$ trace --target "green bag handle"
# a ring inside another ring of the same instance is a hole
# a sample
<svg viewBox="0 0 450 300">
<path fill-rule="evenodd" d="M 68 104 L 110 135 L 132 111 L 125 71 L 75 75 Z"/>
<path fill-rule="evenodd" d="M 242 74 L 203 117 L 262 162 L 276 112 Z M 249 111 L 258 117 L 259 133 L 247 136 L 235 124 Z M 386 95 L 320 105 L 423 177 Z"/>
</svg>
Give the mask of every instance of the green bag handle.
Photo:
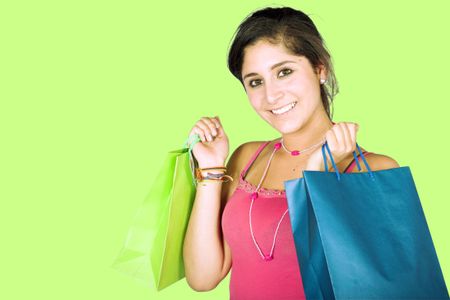
<svg viewBox="0 0 450 300">
<path fill-rule="evenodd" d="M 194 145 L 200 141 L 201 141 L 199 134 L 195 134 L 190 136 L 189 136 L 183 146 L 183 150 L 187 148 L 187 150 L 189 153 L 189 158 L 191 172 L 192 176 L 192 182 L 195 188 L 196 186 L 197 188 L 197 183 L 195 179 L 195 168 L 198 167 L 198 163 L 194 156 L 192 152 L 193 150 Z"/>
<path fill-rule="evenodd" d="M 189 148 L 189 151 L 192 152 L 194 146 L 197 142 L 201 141 L 199 134 L 196 134 L 189 136 L 185 143 L 184 142 L 183 148 Z M 192 140 L 194 141 L 191 141 Z"/>
</svg>

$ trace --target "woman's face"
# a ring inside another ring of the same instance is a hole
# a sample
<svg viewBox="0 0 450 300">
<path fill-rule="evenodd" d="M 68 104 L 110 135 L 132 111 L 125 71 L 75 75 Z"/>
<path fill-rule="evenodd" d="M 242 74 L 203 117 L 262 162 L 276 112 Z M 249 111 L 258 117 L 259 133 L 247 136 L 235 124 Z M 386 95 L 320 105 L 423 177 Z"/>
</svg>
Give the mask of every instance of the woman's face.
<svg viewBox="0 0 450 300">
<path fill-rule="evenodd" d="M 303 127 L 317 112 L 326 113 L 321 102 L 320 89 L 320 78 L 326 79 L 324 70 L 319 74 L 315 73 L 307 58 L 291 54 L 282 44 L 275 45 L 261 39 L 256 44 L 245 47 L 242 74 L 245 90 L 252 106 L 259 115 L 275 129 L 284 134 L 296 131 Z M 284 107 L 291 110 L 285 111 L 271 112 Z"/>
</svg>

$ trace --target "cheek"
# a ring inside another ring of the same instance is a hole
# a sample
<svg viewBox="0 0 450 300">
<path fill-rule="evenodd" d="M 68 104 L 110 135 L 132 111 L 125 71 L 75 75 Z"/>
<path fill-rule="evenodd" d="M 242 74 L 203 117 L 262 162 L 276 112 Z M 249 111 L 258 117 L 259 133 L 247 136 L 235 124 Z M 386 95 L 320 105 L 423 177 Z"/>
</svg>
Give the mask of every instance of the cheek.
<svg viewBox="0 0 450 300">
<path fill-rule="evenodd" d="M 287 77 L 282 81 L 282 85 L 281 87 L 285 92 L 289 94 L 293 94 L 299 96 L 305 95 L 309 93 L 308 91 L 310 83 L 307 78 L 304 77 L 300 75 L 294 75 Z"/>
<path fill-rule="evenodd" d="M 271 113 L 265 110 L 261 101 L 257 99 L 250 99 L 250 104 L 255 112 L 261 117 L 261 118 L 266 119 L 268 118 L 268 114 L 272 114 Z"/>
<path fill-rule="evenodd" d="M 248 98 L 251 106 L 256 110 L 258 110 L 262 108 L 262 101 L 261 101 L 259 96 L 257 96 L 257 93 L 251 93 L 253 94 L 248 94 Z"/>
</svg>

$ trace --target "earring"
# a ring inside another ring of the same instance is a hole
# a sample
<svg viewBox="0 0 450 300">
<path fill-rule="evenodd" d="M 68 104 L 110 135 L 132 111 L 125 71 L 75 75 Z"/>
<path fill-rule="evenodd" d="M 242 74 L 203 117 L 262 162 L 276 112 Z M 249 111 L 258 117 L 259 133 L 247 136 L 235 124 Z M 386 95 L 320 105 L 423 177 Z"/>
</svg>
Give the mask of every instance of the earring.
<svg viewBox="0 0 450 300">
<path fill-rule="evenodd" d="M 326 81 L 326 79 L 321 79 L 320 82 L 322 84 L 324 84 Z"/>
</svg>

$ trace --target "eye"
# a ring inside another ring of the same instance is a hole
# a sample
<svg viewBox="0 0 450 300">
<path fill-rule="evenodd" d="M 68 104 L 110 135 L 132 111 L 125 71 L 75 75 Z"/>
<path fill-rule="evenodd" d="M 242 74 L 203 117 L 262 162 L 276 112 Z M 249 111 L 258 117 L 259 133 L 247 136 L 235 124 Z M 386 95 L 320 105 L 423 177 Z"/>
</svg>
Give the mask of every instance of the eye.
<svg viewBox="0 0 450 300">
<path fill-rule="evenodd" d="M 293 71 L 292 69 L 286 68 L 284 69 L 282 69 L 278 74 L 278 75 L 283 74 L 285 74 L 280 77 L 284 77 L 292 73 Z M 249 86 L 253 88 L 257 87 L 260 84 L 261 80 L 259 79 L 255 79 L 257 80 L 253 80 L 249 81 Z M 259 84 L 254 84 L 255 82 Z"/>
<path fill-rule="evenodd" d="M 284 76 L 291 74 L 293 71 L 291 69 L 285 68 L 286 69 L 282 69 L 279 73 L 280 75 L 282 73 L 287 75 Z M 288 72 L 285 72 L 286 71 Z"/>
<path fill-rule="evenodd" d="M 249 86 L 253 88 L 257 86 L 258 85 L 260 84 L 255 85 L 252 83 L 256 82 L 260 82 L 262 80 L 258 79 L 257 80 L 253 80 L 249 81 Z"/>
</svg>

